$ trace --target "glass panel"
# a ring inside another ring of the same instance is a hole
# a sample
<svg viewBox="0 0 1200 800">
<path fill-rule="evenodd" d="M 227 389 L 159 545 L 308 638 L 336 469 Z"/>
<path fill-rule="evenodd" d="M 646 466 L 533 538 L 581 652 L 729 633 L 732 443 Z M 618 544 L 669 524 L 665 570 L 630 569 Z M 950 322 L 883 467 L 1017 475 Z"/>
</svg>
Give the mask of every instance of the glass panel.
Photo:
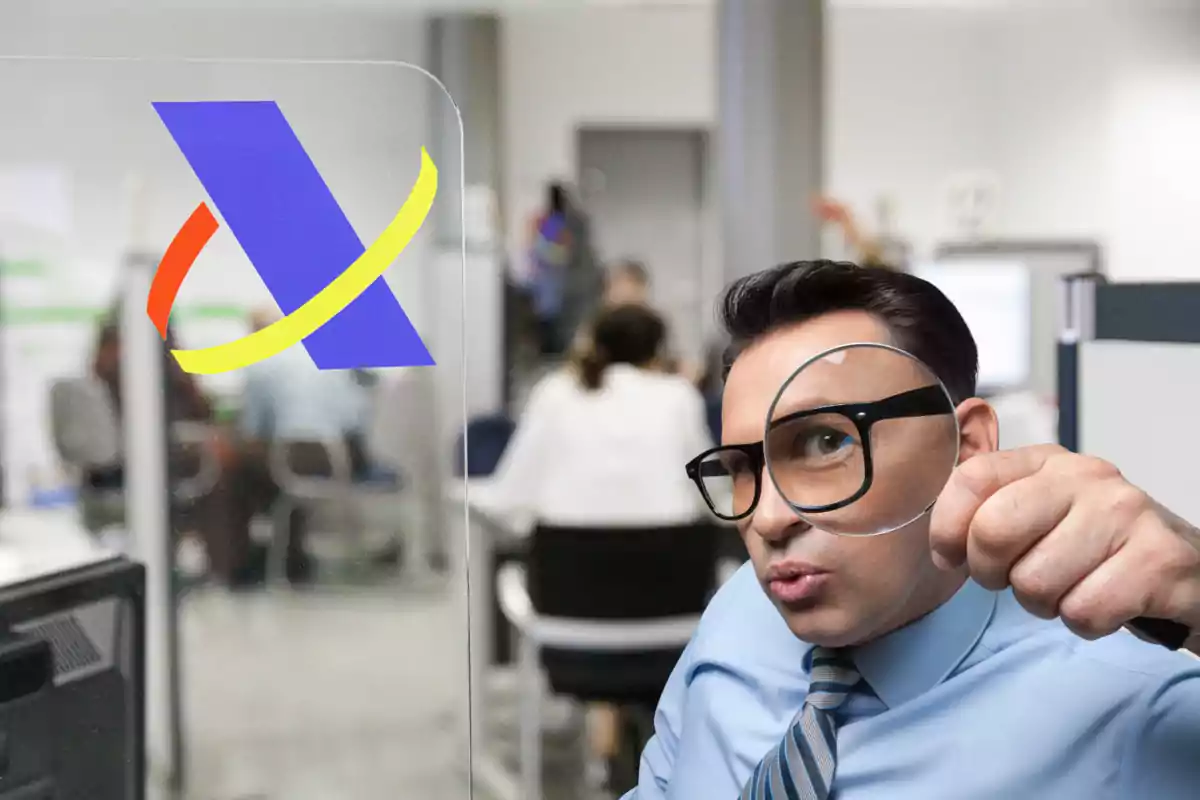
<svg viewBox="0 0 1200 800">
<path fill-rule="evenodd" d="M 170 562 L 170 597 L 150 591 L 148 730 L 153 783 L 184 783 L 190 797 L 467 798 L 470 729 L 464 509 L 450 503 L 456 448 L 465 425 L 461 128 L 449 97 L 423 70 L 398 63 L 0 59 L 0 295 L 3 305 L 3 479 L 6 505 L 74 526 L 80 540 L 90 537 Z M 122 456 L 134 440 L 167 446 L 172 533 L 129 529 Z M 122 372 L 150 369 L 137 361 L 129 336 L 157 337 L 169 333 L 162 372 L 165 430 L 130 415 Z M 114 312 L 131 304 L 142 319 L 122 328 Z"/>
</svg>

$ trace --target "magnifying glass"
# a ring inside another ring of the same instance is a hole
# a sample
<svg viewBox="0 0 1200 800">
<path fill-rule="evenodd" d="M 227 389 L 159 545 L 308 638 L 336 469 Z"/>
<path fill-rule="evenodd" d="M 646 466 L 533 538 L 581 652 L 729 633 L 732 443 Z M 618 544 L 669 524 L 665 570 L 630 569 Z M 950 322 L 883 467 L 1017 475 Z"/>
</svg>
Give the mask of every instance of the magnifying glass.
<svg viewBox="0 0 1200 800">
<path fill-rule="evenodd" d="M 763 454 L 767 473 L 779 494 L 798 516 L 819 529 L 842 536 L 874 536 L 896 531 L 929 514 L 959 461 L 960 432 L 953 399 L 933 370 L 907 351 L 880 343 L 852 343 L 825 350 L 806 361 L 785 381 L 769 408 L 763 442 Z M 1127 625 L 1140 635 L 1176 650 L 1191 636 L 1187 627 L 1167 620 L 1138 618 Z"/>
</svg>

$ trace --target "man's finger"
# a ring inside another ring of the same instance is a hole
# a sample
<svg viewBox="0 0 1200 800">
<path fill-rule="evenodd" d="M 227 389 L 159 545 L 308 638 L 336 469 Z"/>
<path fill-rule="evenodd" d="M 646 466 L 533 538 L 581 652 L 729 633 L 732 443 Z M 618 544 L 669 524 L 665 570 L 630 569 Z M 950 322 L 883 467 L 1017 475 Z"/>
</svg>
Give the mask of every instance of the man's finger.
<svg viewBox="0 0 1200 800">
<path fill-rule="evenodd" d="M 1059 615 L 1068 628 L 1083 638 L 1096 639 L 1113 633 L 1135 617 L 1153 615 L 1152 608 L 1156 605 L 1155 594 L 1162 591 L 1165 583 L 1157 571 L 1153 550 L 1131 541 L 1102 563 L 1063 597 L 1059 607 Z"/>
<path fill-rule="evenodd" d="M 930 530 L 930 543 L 936 557 L 947 566 L 961 566 L 967 559 L 967 533 L 973 517 L 986 500 L 1003 487 L 1037 472 L 1050 458 L 1069 452 L 1056 445 L 1041 445 L 1013 450 L 992 452 L 971 457 L 956 468 L 939 497 L 932 512 Z"/>
<path fill-rule="evenodd" d="M 1114 524 L 1111 516 L 1087 503 L 1075 503 L 1052 531 L 1033 545 L 1010 569 L 1007 579 L 1017 600 L 1034 615 L 1044 619 L 1057 617 L 1062 600 L 1070 591 L 1108 559 L 1115 550 Z"/>
<path fill-rule="evenodd" d="M 1047 479 L 1036 473 L 1002 487 L 985 500 L 968 523 L 967 544 L 967 560 L 971 577 L 986 588 L 997 592 L 1010 584 L 1010 572 L 1019 561 L 1068 517 L 1075 499 L 1077 487 L 1067 480 Z"/>
</svg>

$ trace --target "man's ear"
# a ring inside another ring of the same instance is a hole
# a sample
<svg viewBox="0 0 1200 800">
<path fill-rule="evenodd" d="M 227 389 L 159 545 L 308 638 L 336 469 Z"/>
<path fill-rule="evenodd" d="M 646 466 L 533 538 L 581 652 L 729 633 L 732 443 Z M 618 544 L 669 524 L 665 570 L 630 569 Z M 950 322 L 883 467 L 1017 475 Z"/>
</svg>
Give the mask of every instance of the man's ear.
<svg viewBox="0 0 1200 800">
<path fill-rule="evenodd" d="M 976 455 L 993 452 L 999 449 L 999 425 L 997 416 L 993 408 L 981 398 L 969 398 L 958 405 L 955 411 L 960 431 L 960 463 Z"/>
</svg>

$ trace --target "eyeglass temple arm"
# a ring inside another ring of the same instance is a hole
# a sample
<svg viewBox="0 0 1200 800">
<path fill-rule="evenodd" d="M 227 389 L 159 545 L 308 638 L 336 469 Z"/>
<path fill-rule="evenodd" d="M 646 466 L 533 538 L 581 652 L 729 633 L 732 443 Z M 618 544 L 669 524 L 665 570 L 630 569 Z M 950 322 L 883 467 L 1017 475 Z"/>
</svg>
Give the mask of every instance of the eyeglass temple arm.
<svg viewBox="0 0 1200 800">
<path fill-rule="evenodd" d="M 937 384 L 922 387 L 895 395 L 873 403 L 862 404 L 866 409 L 873 409 L 876 419 L 890 419 L 938 415 L 947 413 L 951 407 L 945 391 Z"/>
</svg>

